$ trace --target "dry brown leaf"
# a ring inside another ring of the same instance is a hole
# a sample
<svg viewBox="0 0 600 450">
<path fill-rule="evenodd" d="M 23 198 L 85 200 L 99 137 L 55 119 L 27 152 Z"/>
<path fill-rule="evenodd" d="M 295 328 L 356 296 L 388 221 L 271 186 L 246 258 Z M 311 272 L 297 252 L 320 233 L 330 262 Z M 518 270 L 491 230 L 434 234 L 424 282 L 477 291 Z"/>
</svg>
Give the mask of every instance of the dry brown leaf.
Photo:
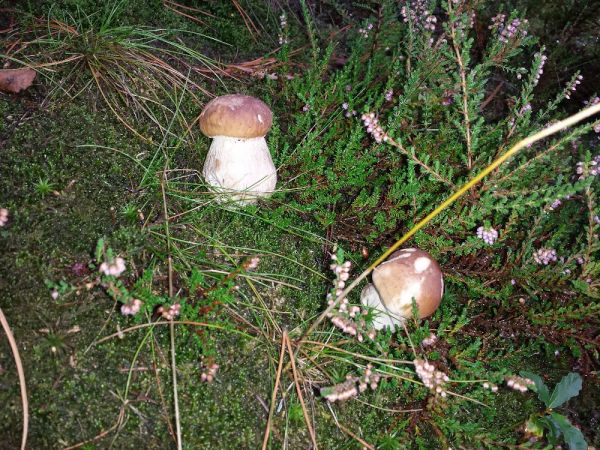
<svg viewBox="0 0 600 450">
<path fill-rule="evenodd" d="M 32 84 L 36 76 L 36 72 L 34 70 L 27 68 L 23 68 L 19 69 L 0 69 L 0 90 L 12 93 L 17 93 L 30 87 Z"/>
</svg>

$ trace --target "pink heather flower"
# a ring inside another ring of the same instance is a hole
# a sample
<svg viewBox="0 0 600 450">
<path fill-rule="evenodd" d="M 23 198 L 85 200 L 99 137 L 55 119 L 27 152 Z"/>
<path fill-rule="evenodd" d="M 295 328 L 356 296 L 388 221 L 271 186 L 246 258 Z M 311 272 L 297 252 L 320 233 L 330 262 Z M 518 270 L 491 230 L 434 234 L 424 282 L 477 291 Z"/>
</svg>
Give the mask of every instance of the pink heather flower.
<svg viewBox="0 0 600 450">
<path fill-rule="evenodd" d="M 540 59 L 540 63 L 536 73 L 534 76 L 534 81 L 533 85 L 536 86 L 539 82 L 540 77 L 543 73 L 543 68 L 547 60 L 547 56 L 540 53 L 536 53 L 535 57 L 537 60 L 538 56 Z"/>
<path fill-rule="evenodd" d="M 169 321 L 174 319 L 175 317 L 179 316 L 181 307 L 180 303 L 175 303 L 166 309 L 162 306 L 158 308 L 157 312 L 161 314 L 161 315 L 164 319 Z"/>
<path fill-rule="evenodd" d="M 139 312 L 141 307 L 143 304 L 142 300 L 136 299 L 132 299 L 130 302 L 126 303 L 121 306 L 121 313 L 124 315 L 135 315 Z"/>
<path fill-rule="evenodd" d="M 488 389 L 495 393 L 496 392 L 498 391 L 498 386 L 491 383 L 485 382 L 483 384 L 483 388 L 486 389 Z"/>
<path fill-rule="evenodd" d="M 257 256 L 253 256 L 255 257 L 250 258 L 245 265 L 245 269 L 248 271 L 250 271 L 255 269 L 258 267 L 260 260 L 261 259 Z"/>
<path fill-rule="evenodd" d="M 401 8 L 401 13 L 403 17 L 403 21 L 406 23 L 411 22 L 414 26 L 423 27 L 426 31 L 435 32 L 435 24 L 437 23 L 437 19 L 428 9 L 428 0 L 411 0 L 408 5 Z"/>
<path fill-rule="evenodd" d="M 342 109 L 344 110 L 348 110 L 349 105 L 347 104 L 349 103 L 344 102 L 342 105 Z"/>
<path fill-rule="evenodd" d="M 391 89 L 390 89 L 386 91 L 384 96 L 386 101 L 388 101 L 388 102 L 392 100 L 394 91 Z"/>
<path fill-rule="evenodd" d="M 364 37 L 362 38 L 368 38 L 369 34 L 369 31 L 373 29 L 373 26 L 370 22 L 365 28 L 361 28 L 357 31 Z"/>
<path fill-rule="evenodd" d="M 55 289 L 51 291 L 51 297 L 53 300 L 57 300 L 59 296 L 59 292 Z"/>
<path fill-rule="evenodd" d="M 492 18 L 492 23 L 488 27 L 488 29 L 492 30 L 493 29 L 499 29 L 504 27 L 504 23 L 506 18 L 505 14 L 498 13 L 500 14 L 498 14 Z"/>
<path fill-rule="evenodd" d="M 1 227 L 5 226 L 8 221 L 9 213 L 8 209 L 4 208 L 0 208 L 0 227 Z"/>
<path fill-rule="evenodd" d="M 517 18 L 513 19 L 508 25 L 504 26 L 504 18 L 502 18 L 502 23 L 498 23 L 497 27 L 500 35 L 499 40 L 504 43 L 508 43 L 512 38 L 521 36 L 524 37 L 527 35 L 527 31 L 524 28 L 528 22 L 526 19 L 522 21 Z"/>
<path fill-rule="evenodd" d="M 372 365 L 368 364 L 362 376 L 358 377 L 358 376 L 347 375 L 345 381 L 336 385 L 329 387 L 321 388 L 321 394 L 328 402 L 342 401 L 359 395 L 370 387 L 374 391 L 377 387 L 381 376 L 373 373 Z"/>
<path fill-rule="evenodd" d="M 483 240 L 486 244 L 490 245 L 494 244 L 498 237 L 498 233 L 495 229 L 491 227 L 487 228 L 480 226 L 477 230 L 477 237 Z"/>
<path fill-rule="evenodd" d="M 387 134 L 379 124 L 377 119 L 374 113 L 367 113 L 360 116 L 368 133 L 371 134 L 375 141 L 379 143 L 388 141 L 389 138 Z"/>
<path fill-rule="evenodd" d="M 565 98 L 570 99 L 571 92 L 575 92 L 576 90 L 577 85 L 581 84 L 582 79 L 583 81 L 583 75 L 579 75 L 570 81 L 565 90 L 566 91 L 565 96 Z"/>
<path fill-rule="evenodd" d="M 594 177 L 600 175 L 600 155 L 596 155 L 592 160 L 588 162 L 580 161 L 576 164 L 576 172 L 579 176 L 578 179 L 581 180 L 590 177 Z"/>
<path fill-rule="evenodd" d="M 506 379 L 506 383 L 509 388 L 522 392 L 526 392 L 528 390 L 528 386 L 534 385 L 534 382 L 530 379 L 517 376 L 511 376 Z"/>
<path fill-rule="evenodd" d="M 305 104 L 303 108 L 302 109 L 303 112 L 308 112 L 310 110 L 310 106 L 309 104 Z"/>
<path fill-rule="evenodd" d="M 555 199 L 549 207 L 550 210 L 554 210 L 558 208 L 562 203 L 560 199 Z"/>
<path fill-rule="evenodd" d="M 99 270 L 103 273 L 108 276 L 113 276 L 118 277 L 126 270 L 124 258 L 116 257 L 111 263 L 103 262 L 100 266 Z"/>
<path fill-rule="evenodd" d="M 421 346 L 426 347 L 434 345 L 437 341 L 438 339 L 436 335 L 432 333 L 430 333 L 430 335 L 424 339 L 423 340 L 421 343 Z"/>
<path fill-rule="evenodd" d="M 422 381 L 424 385 L 434 392 L 442 397 L 446 397 L 447 394 L 444 388 L 445 384 L 449 381 L 449 377 L 441 371 L 436 370 L 433 365 L 421 359 L 415 359 L 414 362 L 416 373 Z"/>
<path fill-rule="evenodd" d="M 201 377 L 201 381 L 209 383 L 213 381 L 219 368 L 218 364 L 212 363 L 207 369 L 207 371 L 202 373 L 200 379 Z"/>
<path fill-rule="evenodd" d="M 361 307 L 354 305 L 350 305 L 347 298 L 342 298 L 339 303 L 338 309 L 327 313 L 332 324 L 343 332 L 356 338 L 361 343 L 364 339 L 364 334 L 372 341 L 375 337 L 375 330 L 366 330 L 366 321 L 359 316 L 366 315 L 367 311 L 361 311 Z M 327 295 L 328 305 L 333 305 L 335 301 L 333 294 L 338 297 L 342 294 L 348 280 L 351 267 L 351 261 L 346 261 L 340 265 L 336 255 L 332 254 L 330 268 L 335 275 L 332 292 Z"/>
<path fill-rule="evenodd" d="M 555 249 L 541 248 L 534 252 L 533 258 L 537 264 L 542 265 L 547 265 L 551 262 L 557 261 L 557 255 Z"/>
</svg>

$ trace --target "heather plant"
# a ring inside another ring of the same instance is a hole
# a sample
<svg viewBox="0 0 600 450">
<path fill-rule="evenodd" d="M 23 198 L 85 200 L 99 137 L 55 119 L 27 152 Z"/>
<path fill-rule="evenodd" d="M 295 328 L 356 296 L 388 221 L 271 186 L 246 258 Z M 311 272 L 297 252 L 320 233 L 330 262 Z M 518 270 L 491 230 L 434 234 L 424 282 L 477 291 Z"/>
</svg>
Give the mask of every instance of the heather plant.
<svg viewBox="0 0 600 450">
<path fill-rule="evenodd" d="M 385 2 L 376 17 L 362 25 L 360 30 L 338 45 L 345 53 L 343 67 L 331 73 L 329 65 L 335 46 L 330 44 L 304 78 L 284 83 L 285 98 L 296 98 L 297 112 L 287 135 L 303 137 L 298 142 L 286 145 L 278 157 L 284 173 L 289 173 L 293 207 L 310 214 L 336 237 L 349 240 L 354 251 L 361 245 L 376 246 L 408 228 L 432 210 L 447 191 L 452 191 L 507 150 L 510 144 L 562 117 L 559 109 L 584 80 L 577 72 L 548 105 L 536 104 L 534 94 L 547 59 L 543 46 L 536 49 L 536 39 L 527 32 L 527 20 L 516 15 L 499 14 L 486 26 L 490 32 L 485 48 L 475 50 L 475 23 L 481 20 L 477 4 L 446 1 L 435 15 L 425 2 L 406 2 L 402 21 L 398 21 L 393 4 Z M 464 197 L 440 215 L 429 231 L 417 234 L 415 242 L 437 256 L 443 252 L 456 265 L 453 281 L 500 300 L 513 309 L 512 297 L 517 289 L 525 289 L 541 301 L 532 305 L 531 319 L 538 322 L 557 307 L 567 308 L 585 324 L 585 316 L 597 316 L 597 305 L 583 300 L 576 306 L 557 305 L 546 293 L 575 289 L 584 296 L 596 293 L 597 222 L 595 152 L 597 122 L 592 121 L 532 146 L 491 174 L 480 189 Z M 469 276 L 464 260 L 477 260 L 480 276 L 495 286 L 494 293 Z"/>
</svg>

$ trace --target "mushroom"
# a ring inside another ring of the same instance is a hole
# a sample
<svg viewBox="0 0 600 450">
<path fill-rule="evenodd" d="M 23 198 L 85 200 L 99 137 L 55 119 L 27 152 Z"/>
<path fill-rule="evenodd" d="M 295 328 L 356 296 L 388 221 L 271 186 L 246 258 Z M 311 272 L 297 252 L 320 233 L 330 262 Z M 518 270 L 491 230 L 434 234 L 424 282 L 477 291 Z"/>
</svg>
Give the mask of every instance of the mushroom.
<svg viewBox="0 0 600 450">
<path fill-rule="evenodd" d="M 233 202 L 239 205 L 244 205 L 256 202 L 257 198 L 269 196 L 275 189 L 277 178 L 274 165 L 264 137 L 272 126 L 272 113 L 267 105 L 257 98 L 240 94 L 232 94 L 215 98 L 206 105 L 199 118 L 199 123 L 202 133 L 213 139 L 203 169 L 203 176 L 206 182 L 217 195 L 218 202 Z"/>
<path fill-rule="evenodd" d="M 374 308 L 376 315 L 372 326 L 378 330 L 388 327 L 393 331 L 396 325 L 400 325 L 405 319 L 412 317 L 412 302 L 414 298 L 418 311 L 419 318 L 424 318 L 433 314 L 440 304 L 444 288 L 443 275 L 438 264 L 427 252 L 414 248 L 409 248 L 396 251 L 383 263 L 373 270 L 373 284 L 368 284 L 361 293 L 361 301 L 363 305 Z"/>
</svg>

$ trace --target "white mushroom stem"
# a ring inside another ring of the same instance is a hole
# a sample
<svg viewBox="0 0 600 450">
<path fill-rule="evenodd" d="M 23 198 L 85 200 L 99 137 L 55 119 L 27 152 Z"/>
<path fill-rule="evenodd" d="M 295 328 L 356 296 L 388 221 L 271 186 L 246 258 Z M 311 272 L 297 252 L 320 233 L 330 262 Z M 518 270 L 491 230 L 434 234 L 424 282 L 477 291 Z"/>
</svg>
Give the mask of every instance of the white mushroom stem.
<svg viewBox="0 0 600 450">
<path fill-rule="evenodd" d="M 274 165 L 264 137 L 260 137 L 247 139 L 223 136 L 214 136 L 203 169 L 203 178 L 215 191 L 223 193 L 216 198 L 221 202 L 232 201 L 242 205 L 255 202 L 257 198 L 269 196 L 274 190 L 276 185 L 276 169 Z"/>
<path fill-rule="evenodd" d="M 376 330 L 381 330 L 388 327 L 393 332 L 396 326 L 401 326 L 405 320 L 403 317 L 393 314 L 383 303 L 377 290 L 373 284 L 368 284 L 361 293 L 361 303 L 365 306 L 372 308 L 374 313 L 373 326 Z"/>
</svg>

